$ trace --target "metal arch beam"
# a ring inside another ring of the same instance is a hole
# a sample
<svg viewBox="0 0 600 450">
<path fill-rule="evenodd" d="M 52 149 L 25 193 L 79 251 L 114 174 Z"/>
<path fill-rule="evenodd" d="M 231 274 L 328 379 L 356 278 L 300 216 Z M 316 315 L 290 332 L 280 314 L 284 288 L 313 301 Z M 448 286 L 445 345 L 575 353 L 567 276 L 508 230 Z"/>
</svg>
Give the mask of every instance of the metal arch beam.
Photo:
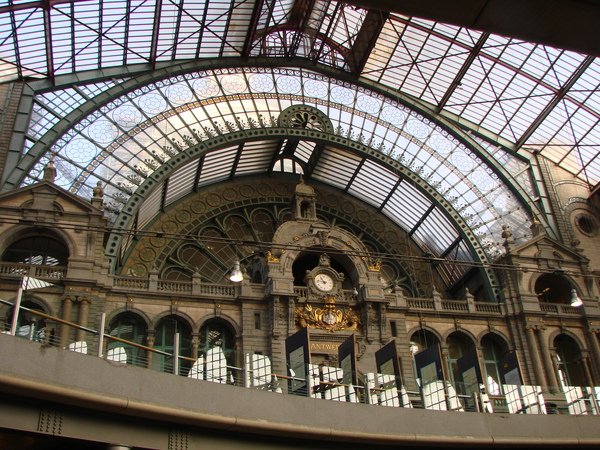
<svg viewBox="0 0 600 450">
<path fill-rule="evenodd" d="M 472 251 L 476 261 L 482 264 L 486 275 L 489 289 L 498 295 L 498 283 L 492 269 L 487 266 L 490 262 L 484 248 L 480 244 L 477 237 L 468 224 L 455 209 L 452 204 L 416 173 L 386 155 L 363 144 L 338 135 L 326 133 L 320 131 L 295 128 L 274 127 L 270 128 L 257 128 L 236 131 L 213 137 L 186 149 L 166 162 L 144 180 L 132 195 L 122 209 L 114 224 L 113 230 L 107 241 L 105 252 L 113 267 L 118 259 L 124 235 L 128 233 L 134 223 L 139 209 L 150 194 L 170 177 L 172 173 L 180 167 L 212 150 L 254 140 L 269 139 L 276 140 L 291 136 L 323 144 L 339 147 L 375 161 L 413 185 L 434 203 L 438 205 L 456 227 Z"/>
<path fill-rule="evenodd" d="M 76 109 L 45 135 L 17 162 L 11 173 L 6 172 L 6 180 L 3 184 L 3 190 L 17 187 L 25 175 L 41 156 L 72 126 L 87 115 L 119 96 L 158 80 L 196 71 L 224 67 L 222 63 L 206 61 L 183 64 L 169 65 L 157 70 L 145 72 L 151 66 L 145 65 L 139 69 L 146 69 L 135 77 L 104 92 Z M 294 60 L 297 69 L 304 69 L 352 83 L 359 87 L 365 87 L 383 94 L 431 120 L 443 128 L 447 129 L 452 135 L 461 141 L 488 165 L 512 191 L 522 204 L 527 205 L 530 211 L 540 218 L 544 217 L 528 195 L 512 177 L 508 171 L 489 155 L 461 126 L 441 115 L 436 115 L 432 105 L 426 105 L 412 98 L 382 87 L 375 83 L 367 83 L 350 79 L 346 73 L 322 66 L 316 66 L 305 60 Z M 250 60 L 234 59 L 226 67 L 264 66 L 278 67 L 278 63 L 274 65 L 270 59 L 257 58 Z M 52 88 L 47 80 L 31 83 L 29 87 L 36 87 L 42 92 Z M 89 76 L 119 76 L 116 70 L 104 71 L 90 71 Z M 71 75 L 67 77 L 57 77 L 57 81 L 66 86 L 71 86 L 75 80 Z M 548 231 L 555 232 L 554 228 L 550 228 L 548 223 L 543 224 Z"/>
</svg>

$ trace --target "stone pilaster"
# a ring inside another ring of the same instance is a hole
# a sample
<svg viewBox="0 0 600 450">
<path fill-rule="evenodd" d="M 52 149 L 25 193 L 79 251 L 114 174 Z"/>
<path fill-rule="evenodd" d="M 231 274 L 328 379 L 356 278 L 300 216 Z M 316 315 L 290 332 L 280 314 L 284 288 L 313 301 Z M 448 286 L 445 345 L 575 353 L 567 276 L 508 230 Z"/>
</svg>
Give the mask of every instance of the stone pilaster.
<svg viewBox="0 0 600 450">
<path fill-rule="evenodd" d="M 63 298 L 62 303 L 62 319 L 70 322 L 71 320 L 73 301 L 71 297 L 67 295 Z M 65 324 L 61 324 L 60 329 L 60 346 L 65 348 L 68 344 L 69 336 L 71 327 Z"/>
<path fill-rule="evenodd" d="M 532 384 L 546 386 L 547 384 L 546 380 L 544 376 L 542 364 L 539 357 L 540 351 L 536 342 L 536 338 L 535 333 L 536 326 L 530 325 L 526 325 L 526 335 L 529 353 L 530 358 L 533 369 L 534 380 Z"/>
</svg>

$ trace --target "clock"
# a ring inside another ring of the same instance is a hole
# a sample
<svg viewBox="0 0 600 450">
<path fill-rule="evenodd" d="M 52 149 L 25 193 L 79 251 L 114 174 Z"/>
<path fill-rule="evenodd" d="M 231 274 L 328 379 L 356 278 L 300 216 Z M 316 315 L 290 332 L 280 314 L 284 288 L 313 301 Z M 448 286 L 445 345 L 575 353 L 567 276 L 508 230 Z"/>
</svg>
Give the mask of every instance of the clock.
<svg viewBox="0 0 600 450">
<path fill-rule="evenodd" d="M 315 287 L 319 290 L 323 292 L 328 292 L 332 290 L 334 286 L 334 282 L 333 278 L 329 275 L 324 273 L 320 273 L 314 276 L 314 281 Z"/>
</svg>

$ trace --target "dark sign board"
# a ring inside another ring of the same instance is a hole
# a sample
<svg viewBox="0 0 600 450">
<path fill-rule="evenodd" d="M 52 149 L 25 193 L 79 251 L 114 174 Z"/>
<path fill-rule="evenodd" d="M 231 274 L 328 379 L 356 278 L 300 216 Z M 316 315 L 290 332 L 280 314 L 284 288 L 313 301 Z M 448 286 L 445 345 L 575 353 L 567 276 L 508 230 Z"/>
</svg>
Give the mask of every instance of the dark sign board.
<svg viewBox="0 0 600 450">
<path fill-rule="evenodd" d="M 295 394 L 306 395 L 307 391 L 307 367 L 310 362 L 309 339 L 308 328 L 303 328 L 293 335 L 288 337 L 285 342 L 286 350 L 286 357 L 287 365 L 290 377 L 290 382 L 288 385 L 290 393 Z"/>
<path fill-rule="evenodd" d="M 439 344 L 435 344 L 421 351 L 414 356 L 417 376 L 421 381 L 422 385 L 434 381 L 444 381 L 444 379 L 441 354 Z"/>
<path fill-rule="evenodd" d="M 375 353 L 377 372 L 384 375 L 390 375 L 394 376 L 398 387 L 401 387 L 401 382 L 399 362 L 397 352 L 395 341 L 393 340 L 384 346 Z"/>
<path fill-rule="evenodd" d="M 356 367 L 356 355 L 355 336 L 353 334 L 345 340 L 338 348 L 338 358 L 340 367 L 343 371 L 343 384 L 353 385 L 357 385 L 358 383 Z"/>
</svg>

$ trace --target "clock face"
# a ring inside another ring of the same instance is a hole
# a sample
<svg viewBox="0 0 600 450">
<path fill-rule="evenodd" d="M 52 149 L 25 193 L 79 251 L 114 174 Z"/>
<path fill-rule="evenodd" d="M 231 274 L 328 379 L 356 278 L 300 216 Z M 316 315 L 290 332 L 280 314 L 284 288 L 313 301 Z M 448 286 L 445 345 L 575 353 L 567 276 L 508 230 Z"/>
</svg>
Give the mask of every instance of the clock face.
<svg viewBox="0 0 600 450">
<path fill-rule="evenodd" d="M 334 281 L 331 276 L 323 273 L 315 275 L 314 281 L 316 288 L 324 292 L 328 292 L 332 290 L 334 286 Z"/>
</svg>

